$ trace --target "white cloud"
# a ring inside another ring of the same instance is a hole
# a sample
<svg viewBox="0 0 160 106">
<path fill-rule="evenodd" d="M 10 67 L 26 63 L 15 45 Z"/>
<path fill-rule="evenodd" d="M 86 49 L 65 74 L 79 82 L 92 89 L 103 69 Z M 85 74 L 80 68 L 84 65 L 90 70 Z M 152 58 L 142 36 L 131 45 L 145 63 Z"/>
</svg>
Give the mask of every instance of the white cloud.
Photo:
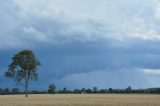
<svg viewBox="0 0 160 106">
<path fill-rule="evenodd" d="M 160 20 L 160 1 L 159 0 L 155 0 L 156 6 L 155 4 L 154 11 L 155 17 L 159 22 Z"/>
<path fill-rule="evenodd" d="M 159 79 L 160 73 L 160 69 L 141 69 L 141 72 L 145 74 L 146 75 L 145 79 L 151 86 L 152 87 L 158 87 L 160 82 L 160 77 Z"/>
<path fill-rule="evenodd" d="M 156 75 L 160 75 L 160 69 L 143 69 L 142 72 L 144 72 L 146 74 Z"/>
<path fill-rule="evenodd" d="M 29 17 L 29 18 L 33 16 L 36 17 L 42 17 L 46 18 L 53 19 L 56 17 L 60 18 L 59 17 L 62 13 L 63 15 L 63 7 L 62 7 L 51 0 L 41 0 L 37 1 L 27 0 L 15 0 L 15 4 L 18 8 L 19 12 L 18 10 L 19 13 L 17 13 L 21 16 L 20 17 L 24 18 Z"/>
<path fill-rule="evenodd" d="M 46 42 L 50 39 L 46 38 L 48 37 L 46 36 L 41 32 L 32 27 L 24 27 L 23 29 L 24 33 L 26 33 L 27 38 L 34 39 L 38 41 L 43 42 L 43 41 Z"/>
<path fill-rule="evenodd" d="M 135 38 L 139 38 L 145 40 L 150 40 L 154 41 L 156 40 L 160 40 L 160 32 L 154 28 L 156 26 L 152 26 L 150 23 L 146 22 L 148 21 L 142 18 L 137 18 L 135 19 L 129 23 L 124 25 L 123 29 L 126 36 L 127 36 Z"/>
</svg>

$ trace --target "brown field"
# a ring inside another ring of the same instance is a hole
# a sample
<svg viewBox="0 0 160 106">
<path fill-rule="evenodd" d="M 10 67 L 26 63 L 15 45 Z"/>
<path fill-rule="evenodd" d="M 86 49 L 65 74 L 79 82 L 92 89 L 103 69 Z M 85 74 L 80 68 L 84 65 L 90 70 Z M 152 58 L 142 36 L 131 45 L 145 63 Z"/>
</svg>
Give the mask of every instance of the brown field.
<svg viewBox="0 0 160 106">
<path fill-rule="evenodd" d="M 24 97 L 24 95 L 3 96 L 0 96 L 0 106 L 160 106 L 160 95 L 140 95 L 136 94 L 132 95 L 114 94 L 75 94 L 65 94 L 67 95 L 61 94 L 58 94 L 54 95 L 29 95 L 28 99 Z"/>
</svg>

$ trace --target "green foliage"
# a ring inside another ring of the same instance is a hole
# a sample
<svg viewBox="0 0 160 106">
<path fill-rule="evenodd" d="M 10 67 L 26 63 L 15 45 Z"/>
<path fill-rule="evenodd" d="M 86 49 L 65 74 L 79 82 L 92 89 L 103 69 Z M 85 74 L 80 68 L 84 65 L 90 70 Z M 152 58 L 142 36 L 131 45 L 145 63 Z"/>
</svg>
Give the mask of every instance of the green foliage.
<svg viewBox="0 0 160 106">
<path fill-rule="evenodd" d="M 17 82 L 15 83 L 20 84 L 24 86 L 26 90 L 25 89 L 26 93 L 26 97 L 27 96 L 28 88 L 29 81 L 36 80 L 38 80 L 38 75 L 37 70 L 39 65 L 40 66 L 41 64 L 36 58 L 34 54 L 31 50 L 24 50 L 15 55 L 14 56 L 12 59 L 12 63 L 10 64 L 8 69 L 6 73 L 5 74 L 6 77 L 12 78 Z"/>
<path fill-rule="evenodd" d="M 50 86 L 49 84 L 48 93 L 53 94 L 55 93 L 56 87 L 54 84 L 51 84 Z"/>
<path fill-rule="evenodd" d="M 82 91 L 78 89 L 74 89 L 73 93 L 78 94 L 82 93 L 80 92 Z"/>
<path fill-rule="evenodd" d="M 87 91 L 85 90 L 87 89 L 83 88 L 82 87 L 81 92 L 85 93 Z"/>
<path fill-rule="evenodd" d="M 19 93 L 19 89 L 17 88 L 13 88 L 12 90 L 12 94 L 18 94 Z"/>
<path fill-rule="evenodd" d="M 5 94 L 9 94 L 10 93 L 10 89 L 9 88 L 5 88 L 4 91 Z"/>
<path fill-rule="evenodd" d="M 127 92 L 131 92 L 132 91 L 132 87 L 130 86 L 129 85 L 126 89 Z"/>
<path fill-rule="evenodd" d="M 92 89 L 89 89 L 89 87 L 86 91 L 86 93 L 93 93 Z"/>
<path fill-rule="evenodd" d="M 97 93 L 98 89 L 98 87 L 93 87 L 93 92 L 96 93 Z"/>
<path fill-rule="evenodd" d="M 68 88 L 64 87 L 62 92 L 65 93 L 67 93 L 67 89 Z"/>
</svg>

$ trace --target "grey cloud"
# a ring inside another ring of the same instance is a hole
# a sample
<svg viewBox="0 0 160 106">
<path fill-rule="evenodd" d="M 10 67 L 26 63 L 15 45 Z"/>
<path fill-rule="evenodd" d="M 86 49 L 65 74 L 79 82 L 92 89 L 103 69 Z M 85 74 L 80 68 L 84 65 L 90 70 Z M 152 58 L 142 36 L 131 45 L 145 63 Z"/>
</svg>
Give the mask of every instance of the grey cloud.
<svg viewBox="0 0 160 106">
<path fill-rule="evenodd" d="M 106 75 L 113 72 L 113 75 L 109 76 L 110 81 L 112 76 L 117 73 L 117 77 L 123 77 L 122 72 L 126 75 L 132 74 L 135 72 L 135 76 L 139 75 L 138 70 L 141 69 L 159 69 L 160 58 L 159 54 L 160 52 L 159 47 L 160 49 L 159 36 L 159 32 L 157 23 L 160 22 L 155 19 L 153 5 L 155 5 L 153 1 L 152 1 L 148 1 L 146 5 L 143 0 L 144 5 L 142 10 L 148 8 L 149 13 L 145 11 L 142 11 L 142 15 L 141 13 L 136 14 L 139 9 L 142 8 L 138 6 L 141 4 L 139 0 L 137 0 L 133 6 L 131 1 L 123 0 L 119 6 L 118 5 L 117 0 L 112 4 L 113 1 L 108 0 L 109 4 L 115 5 L 113 10 L 104 6 L 104 10 L 110 9 L 105 13 L 102 9 L 98 9 L 94 11 L 97 15 L 92 14 L 85 15 L 84 11 L 79 12 L 75 11 L 71 11 L 67 10 L 65 6 L 57 4 L 50 0 L 44 5 L 44 0 L 40 0 L 40 2 L 33 1 L 29 0 L 16 0 L 12 1 L 11 0 L 7 1 L 0 1 L 0 15 L 1 13 L 0 21 L 1 25 L 0 26 L 0 49 L 9 48 L 13 48 L 8 57 L 3 58 L 5 66 L 10 63 L 10 59 L 16 52 L 22 48 L 28 49 L 26 48 L 32 49 L 37 54 L 38 58 L 42 61 L 43 65 L 40 72 L 41 81 L 49 84 L 51 80 L 55 82 L 55 79 L 62 79 L 61 83 L 66 79 L 68 80 L 67 84 L 70 80 L 74 80 L 76 75 L 80 79 L 87 76 L 92 75 L 95 79 L 103 80 L 105 76 L 101 79 L 98 78 L 102 73 L 97 70 L 104 70 Z M 113 16 L 121 10 L 120 14 L 123 13 L 124 17 L 118 14 L 115 16 Z M 98 73 L 100 75 L 96 78 L 94 76 Z M 123 85 L 123 87 L 130 83 L 126 81 L 126 85 Z M 130 12 L 131 9 L 133 13 L 129 16 Z M 122 7 L 122 10 L 116 7 Z M 134 12 L 134 6 L 137 9 Z M 129 70 L 132 72 L 124 71 L 124 70 Z M 78 79 L 73 83 L 77 83 Z M 154 4 L 148 5 L 151 2 Z M 123 12 L 124 8 L 127 11 Z M 117 79 L 114 84 L 117 84 Z M 126 6 L 123 4 L 130 5 L 125 7 Z M 128 12 L 126 8 L 130 8 L 129 9 Z M 47 85 L 43 83 L 44 87 Z M 99 14 L 102 17 L 98 17 Z M 33 3 L 31 6 L 31 1 Z M 97 13 L 102 12 L 102 14 Z M 103 83 L 108 83 L 107 81 Z M 110 14 L 106 13 L 110 12 Z M 77 14 L 81 14 L 77 16 Z M 4 54 L 7 52 L 3 52 Z M 145 76 L 143 79 L 145 80 Z"/>
<path fill-rule="evenodd" d="M 146 87 L 146 88 L 152 85 L 148 80 L 143 80 L 146 78 L 145 74 L 142 73 L 136 70 L 132 71 L 133 70 L 127 70 L 115 71 L 109 70 L 111 71 L 107 71 L 103 70 L 105 71 L 93 71 L 88 73 L 72 74 L 64 77 L 64 78 L 57 80 L 55 79 L 50 82 L 55 82 L 58 86 L 60 88 L 66 87 L 70 89 L 81 88 L 93 88 L 95 86 L 99 87 L 100 89 L 103 88 L 125 88 L 130 85 L 131 86 L 134 88 L 141 88 Z"/>
<path fill-rule="evenodd" d="M 4 46 L 9 48 L 12 47 L 14 48 L 23 46 L 24 47 L 30 47 L 35 46 L 41 44 L 51 44 L 53 45 L 58 44 L 62 44 L 70 42 L 84 42 L 97 41 L 101 42 L 101 40 L 106 40 L 106 42 L 113 39 L 120 40 L 127 40 L 133 37 L 142 38 L 148 38 L 152 39 L 159 38 L 159 33 L 156 28 L 152 27 L 148 29 L 151 25 L 150 26 L 151 21 L 149 21 L 149 24 L 146 24 L 146 17 L 142 17 L 133 12 L 136 16 L 129 20 L 124 20 L 121 16 L 117 19 L 111 19 L 114 18 L 114 14 L 108 14 L 110 16 L 110 20 L 107 16 L 100 14 L 104 19 L 106 17 L 107 20 L 102 21 L 101 18 L 94 18 L 94 15 L 89 17 L 88 15 L 82 19 L 76 17 L 77 13 L 67 10 L 61 3 L 59 4 L 56 2 L 48 0 L 46 3 L 47 6 L 43 6 L 44 0 L 40 0 L 39 2 L 27 0 L 20 1 L 20 0 L 4 2 L 3 1 L 0 12 L 2 16 L 0 19 L 1 25 L 1 38 L 2 38 L 0 47 L 3 48 Z M 112 11 L 112 9 L 116 12 L 121 11 L 126 17 L 126 19 L 131 18 L 127 12 L 122 11 L 127 9 L 125 9 L 124 4 L 131 5 L 135 7 L 143 2 L 134 1 L 135 4 L 133 4 L 128 1 L 125 2 L 123 1 L 118 4 L 113 0 L 113 4 L 120 6 L 112 8 L 108 7 L 109 11 Z M 138 20 L 139 18 L 145 21 L 144 24 L 142 21 L 141 25 L 146 27 L 138 28 L 139 24 L 133 20 Z M 147 6 L 152 9 L 153 4 L 149 5 L 149 0 L 142 8 L 144 10 Z M 97 13 L 103 9 L 97 9 Z M 107 1 L 105 2 L 111 4 L 112 2 Z M 120 23 L 115 23 L 116 21 L 120 21 Z M 156 34 L 158 35 L 152 36 L 149 35 Z M 79 16 L 84 15 L 82 12 Z M 136 8 L 141 9 L 140 6 Z M 118 10 L 121 7 L 123 7 L 122 9 Z M 105 10 L 107 8 L 104 6 Z M 141 11 L 144 13 L 146 12 Z M 153 0 L 152 2 L 154 4 Z M 100 1 L 103 2 L 105 1 Z M 152 25 L 155 26 L 157 25 Z"/>
</svg>

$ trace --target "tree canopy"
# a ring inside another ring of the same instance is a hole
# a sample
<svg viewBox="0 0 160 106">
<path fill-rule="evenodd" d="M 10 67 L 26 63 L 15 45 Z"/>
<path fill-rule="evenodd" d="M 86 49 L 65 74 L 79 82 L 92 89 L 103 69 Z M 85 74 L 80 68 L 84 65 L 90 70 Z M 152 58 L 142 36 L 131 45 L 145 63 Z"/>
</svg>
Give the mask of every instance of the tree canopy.
<svg viewBox="0 0 160 106">
<path fill-rule="evenodd" d="M 55 93 L 56 86 L 54 84 L 50 84 L 48 89 L 48 93 L 53 94 Z"/>
</svg>

